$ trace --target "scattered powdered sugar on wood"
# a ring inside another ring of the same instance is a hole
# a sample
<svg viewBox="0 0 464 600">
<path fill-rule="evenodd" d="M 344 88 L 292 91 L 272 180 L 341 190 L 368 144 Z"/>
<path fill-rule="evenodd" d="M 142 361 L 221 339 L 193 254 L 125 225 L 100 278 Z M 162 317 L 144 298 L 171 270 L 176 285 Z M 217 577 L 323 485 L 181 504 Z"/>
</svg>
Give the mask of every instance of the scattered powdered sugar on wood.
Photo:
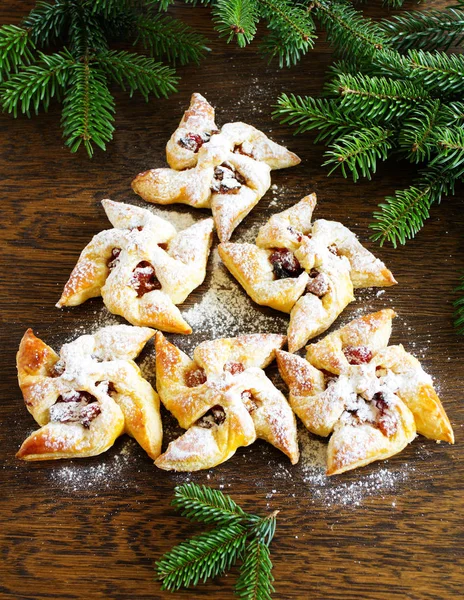
<svg viewBox="0 0 464 600">
<path fill-rule="evenodd" d="M 84 491 L 95 491 L 118 488 L 134 487 L 134 479 L 133 474 L 136 467 L 137 459 L 136 455 L 140 450 L 136 442 L 130 438 L 124 437 L 122 446 L 118 448 L 116 453 L 111 456 L 107 453 L 85 461 L 68 461 L 58 464 L 48 472 L 50 482 L 66 493 Z"/>
<path fill-rule="evenodd" d="M 263 309 L 255 304 L 253 302 L 228 272 L 220 260 L 216 248 L 212 253 L 212 276 L 208 289 L 198 303 L 188 310 L 183 312 L 183 316 L 193 329 L 196 335 L 189 338 L 182 336 L 173 336 L 173 342 L 183 350 L 187 352 L 197 345 L 199 336 L 205 339 L 212 339 L 222 337 L 230 337 L 243 334 L 254 333 L 280 333 L 285 332 L 288 322 L 288 316 L 269 309 Z"/>
</svg>

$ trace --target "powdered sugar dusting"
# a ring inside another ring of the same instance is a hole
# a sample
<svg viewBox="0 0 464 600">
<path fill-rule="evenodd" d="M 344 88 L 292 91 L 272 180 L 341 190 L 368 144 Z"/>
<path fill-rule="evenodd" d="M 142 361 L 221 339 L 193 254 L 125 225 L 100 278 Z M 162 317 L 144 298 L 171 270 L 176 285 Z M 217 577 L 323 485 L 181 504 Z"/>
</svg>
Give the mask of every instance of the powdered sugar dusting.
<svg viewBox="0 0 464 600">
<path fill-rule="evenodd" d="M 288 316 L 269 310 L 260 310 L 230 275 L 220 260 L 216 248 L 212 254 L 212 276 L 208 289 L 200 301 L 191 308 L 183 312 L 183 316 L 193 329 L 195 333 L 207 339 L 212 339 L 220 337 L 228 337 L 250 333 L 283 333 L 287 328 Z M 185 336 L 175 336 L 174 342 L 186 352 L 199 342 L 194 338 L 185 338 Z"/>
</svg>

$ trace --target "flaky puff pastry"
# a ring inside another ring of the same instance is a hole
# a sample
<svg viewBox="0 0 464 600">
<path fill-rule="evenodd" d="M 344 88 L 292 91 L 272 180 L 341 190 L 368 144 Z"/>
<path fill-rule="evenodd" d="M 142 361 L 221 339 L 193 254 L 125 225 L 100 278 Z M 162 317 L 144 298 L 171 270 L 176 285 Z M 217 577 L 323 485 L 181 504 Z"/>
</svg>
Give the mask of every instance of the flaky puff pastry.
<svg viewBox="0 0 464 600">
<path fill-rule="evenodd" d="M 25 460 L 40 460 L 94 456 L 106 451 L 123 432 L 135 438 L 151 458 L 155 459 L 161 452 L 162 432 L 158 396 L 151 386 L 142 376 L 138 367 L 133 360 L 140 352 L 145 344 L 154 334 L 153 329 L 119 325 L 102 328 L 93 335 L 84 335 L 63 346 L 59 354 L 34 335 L 31 329 L 27 330 L 21 342 L 17 357 L 18 378 L 26 406 L 41 428 L 26 438 L 16 456 Z"/>
<path fill-rule="evenodd" d="M 259 201 L 271 186 L 270 171 L 297 165 L 301 160 L 285 148 L 271 141 L 264 133 L 249 125 L 240 122 L 225 124 L 219 131 L 214 120 L 214 110 L 204 97 L 195 92 L 191 98 L 189 109 L 185 113 L 178 127 L 167 144 L 167 160 L 171 168 L 152 169 L 138 175 L 132 182 L 133 190 L 146 201 L 160 204 L 183 203 L 198 208 L 211 208 L 220 241 L 227 241 L 236 227 Z"/>
<path fill-rule="evenodd" d="M 316 194 L 310 194 L 292 207 L 271 217 L 258 233 L 255 244 L 220 243 L 219 253 L 225 265 L 255 302 L 290 314 L 288 333 L 289 352 L 295 352 L 310 339 L 325 331 L 354 298 L 353 289 L 375 286 L 390 286 L 396 283 L 392 274 L 381 261 L 360 244 L 355 234 L 340 223 L 321 219 L 312 223 L 312 214 L 316 204 Z"/>
<path fill-rule="evenodd" d="M 289 404 L 310 432 L 322 436 L 329 436 L 327 475 L 338 474 L 396 454 L 415 438 L 417 432 L 431 439 L 454 442 L 453 430 L 434 388 L 431 377 L 424 372 L 418 360 L 404 350 L 402 346 L 388 346 L 394 311 L 386 309 L 355 320 L 316 343 L 307 347 L 306 360 L 290 353 L 277 351 L 277 360 L 280 372 L 290 391 Z"/>
<path fill-rule="evenodd" d="M 230 458 L 240 446 L 247 446 L 259 438 L 264 439 L 286 454 L 294 465 L 299 459 L 295 418 L 286 399 L 267 377 L 262 369 L 274 359 L 276 350 L 283 346 L 286 337 L 272 334 L 254 334 L 205 342 L 196 347 L 193 360 L 166 339 L 160 332 L 156 334 L 156 366 L 157 388 L 162 402 L 186 431 L 182 436 L 170 443 L 165 453 L 155 460 L 155 464 L 164 470 L 192 471 L 214 467 Z"/>
<path fill-rule="evenodd" d="M 79 305 L 89 298 L 101 295 L 106 306 L 111 313 L 122 316 L 134 325 L 155 327 L 164 331 L 187 334 L 193 331 L 183 318 L 176 304 L 181 304 L 194 289 L 203 282 L 212 239 L 213 220 L 209 219 L 198 222 L 178 233 L 171 223 L 142 208 L 103 199 L 102 204 L 114 229 L 102 231 L 84 248 L 56 307 Z"/>
</svg>

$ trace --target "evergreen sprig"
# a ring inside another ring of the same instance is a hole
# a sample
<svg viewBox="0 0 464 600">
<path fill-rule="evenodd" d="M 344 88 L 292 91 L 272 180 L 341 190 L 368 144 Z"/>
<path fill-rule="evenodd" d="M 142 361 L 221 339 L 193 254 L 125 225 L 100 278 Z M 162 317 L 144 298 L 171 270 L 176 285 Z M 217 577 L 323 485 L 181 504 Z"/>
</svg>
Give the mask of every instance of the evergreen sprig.
<svg viewBox="0 0 464 600">
<path fill-rule="evenodd" d="M 352 176 L 355 182 L 361 177 L 371 178 L 380 161 L 393 157 L 406 160 L 419 166 L 417 176 L 410 186 L 386 197 L 374 213 L 373 238 L 382 244 L 388 241 L 395 246 L 405 243 L 419 232 L 429 217 L 431 205 L 440 202 L 443 196 L 453 194 L 456 184 L 464 179 L 464 59 L 459 45 L 464 42 L 464 1 L 454 8 L 407 12 L 372 25 L 349 6 L 343 10 L 347 0 L 341 0 L 329 5 L 330 11 L 343 13 L 355 23 L 356 34 L 351 33 L 349 44 L 344 38 L 346 29 L 333 19 L 324 24 L 329 38 L 344 59 L 332 66 L 325 96 L 318 98 L 281 94 L 274 112 L 275 118 L 294 127 L 296 134 L 315 130 L 315 142 L 323 142 L 327 147 L 324 164 L 331 174 L 338 168 L 345 177 Z M 464 297 L 456 302 L 456 328 L 464 335 Z M 317 14 L 329 0 L 312 0 L 311 12 Z M 452 45 L 458 46 L 456 53 L 448 51 Z M 464 294 L 464 282 L 458 289 Z"/>
<path fill-rule="evenodd" d="M 273 590 L 272 563 L 270 557 L 269 546 L 275 534 L 277 511 L 266 517 L 262 517 L 247 513 L 227 495 L 206 486 L 190 483 L 176 487 L 172 504 L 184 516 L 196 522 L 216 525 L 215 529 L 200 534 L 175 546 L 156 563 L 157 576 L 162 581 L 162 589 L 174 591 L 183 587 L 195 586 L 200 582 L 218 576 L 231 568 L 237 561 L 241 559 L 240 573 L 236 586 L 236 595 L 244 600 L 270 600 Z"/>
<path fill-rule="evenodd" d="M 132 93 L 139 92 L 147 101 L 150 96 L 166 97 L 175 91 L 178 79 L 172 66 L 176 63 L 198 62 L 208 50 L 205 39 L 185 24 L 162 13 L 172 3 L 168 0 L 55 0 L 51 2 L 39 1 L 19 26 L 3 25 L 0 30 L 0 105 L 14 116 L 47 110 L 53 97 L 62 103 L 62 126 L 66 144 L 73 153 L 83 145 L 89 156 L 93 155 L 95 145 L 104 150 L 113 136 L 115 104 L 109 85 L 113 82 Z M 148 55 L 110 49 L 111 43 L 123 39 L 143 46 Z M 45 53 L 51 44 L 59 48 L 53 52 Z M 162 64 L 161 59 L 166 59 L 169 64 Z"/>
</svg>

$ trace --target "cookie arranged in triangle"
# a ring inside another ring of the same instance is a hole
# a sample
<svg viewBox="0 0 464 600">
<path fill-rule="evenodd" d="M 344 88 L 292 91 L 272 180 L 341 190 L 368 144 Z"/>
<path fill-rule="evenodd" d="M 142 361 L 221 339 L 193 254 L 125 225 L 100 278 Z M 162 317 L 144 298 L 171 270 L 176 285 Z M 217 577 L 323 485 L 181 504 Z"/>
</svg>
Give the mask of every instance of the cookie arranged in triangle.
<svg viewBox="0 0 464 600">
<path fill-rule="evenodd" d="M 158 395 L 142 376 L 140 370 L 133 360 L 155 332 L 151 329 L 121 325 L 104 327 L 92 335 L 83 335 L 62 347 L 59 355 L 29 330 L 24 334 L 17 356 L 18 378 L 26 406 L 40 427 L 23 442 L 17 457 L 26 460 L 39 460 L 95 456 L 107 450 L 122 433 L 127 433 L 137 441 L 151 458 L 155 459 L 161 452 L 162 432 Z"/>
<path fill-rule="evenodd" d="M 164 470 L 189 471 L 211 468 L 229 459 L 239 447 L 249 445 L 259 438 L 264 439 L 286 454 L 294 465 L 299 457 L 295 417 L 286 399 L 267 377 L 263 370 L 275 357 L 276 350 L 282 347 L 286 337 L 273 334 L 253 334 L 204 342 L 195 348 L 193 360 L 166 339 L 160 332 L 156 334 L 156 365 L 157 387 L 162 402 L 186 431 L 182 436 L 170 443 L 165 453 L 155 460 L 155 464 Z"/>
<path fill-rule="evenodd" d="M 147 209 L 103 199 L 102 203 L 108 217 L 114 228 L 98 233 L 83 250 L 58 303 L 58 307 L 79 305 L 89 298 L 101 295 L 106 306 L 111 313 L 122 316 L 133 325 L 154 327 L 164 331 L 187 334 L 192 332 L 176 305 L 182 304 L 191 292 L 203 282 L 212 239 L 213 222 L 210 218 L 196 223 L 179 233 L 170 222 L 155 215 Z"/>
<path fill-rule="evenodd" d="M 146 201 L 161 204 L 183 203 L 198 208 L 211 208 L 220 241 L 229 241 L 233 231 L 264 195 L 271 185 L 270 170 L 295 166 L 301 161 L 295 154 L 272 141 L 263 133 L 252 126 L 241 122 L 227 123 L 219 130 L 215 123 L 214 110 L 204 97 L 195 92 L 178 128 L 167 143 L 167 158 L 170 168 L 153 169 L 140 174 L 132 182 L 133 190 Z"/>
<path fill-rule="evenodd" d="M 337 474 L 395 455 L 415 438 L 416 432 L 432 439 L 454 443 L 454 437 L 450 422 L 434 389 L 432 378 L 424 372 L 418 360 L 400 346 L 388 346 L 395 311 L 386 309 L 354 320 L 317 343 L 308 346 L 306 359 L 287 352 L 277 351 L 277 360 L 280 372 L 290 391 L 289 401 L 295 413 L 312 433 L 325 437 L 330 435 L 327 471 L 329 475 Z"/>
<path fill-rule="evenodd" d="M 255 302 L 290 314 L 288 333 L 289 352 L 295 352 L 309 340 L 327 330 L 348 304 L 354 300 L 353 289 L 375 286 L 391 286 L 397 282 L 386 266 L 361 244 L 354 233 L 340 223 L 321 219 L 312 222 L 312 214 L 316 204 L 316 194 L 311 194 L 287 210 L 272 216 L 259 232 L 255 244 L 243 243 L 220 243 L 219 253 L 224 264 Z"/>
</svg>

